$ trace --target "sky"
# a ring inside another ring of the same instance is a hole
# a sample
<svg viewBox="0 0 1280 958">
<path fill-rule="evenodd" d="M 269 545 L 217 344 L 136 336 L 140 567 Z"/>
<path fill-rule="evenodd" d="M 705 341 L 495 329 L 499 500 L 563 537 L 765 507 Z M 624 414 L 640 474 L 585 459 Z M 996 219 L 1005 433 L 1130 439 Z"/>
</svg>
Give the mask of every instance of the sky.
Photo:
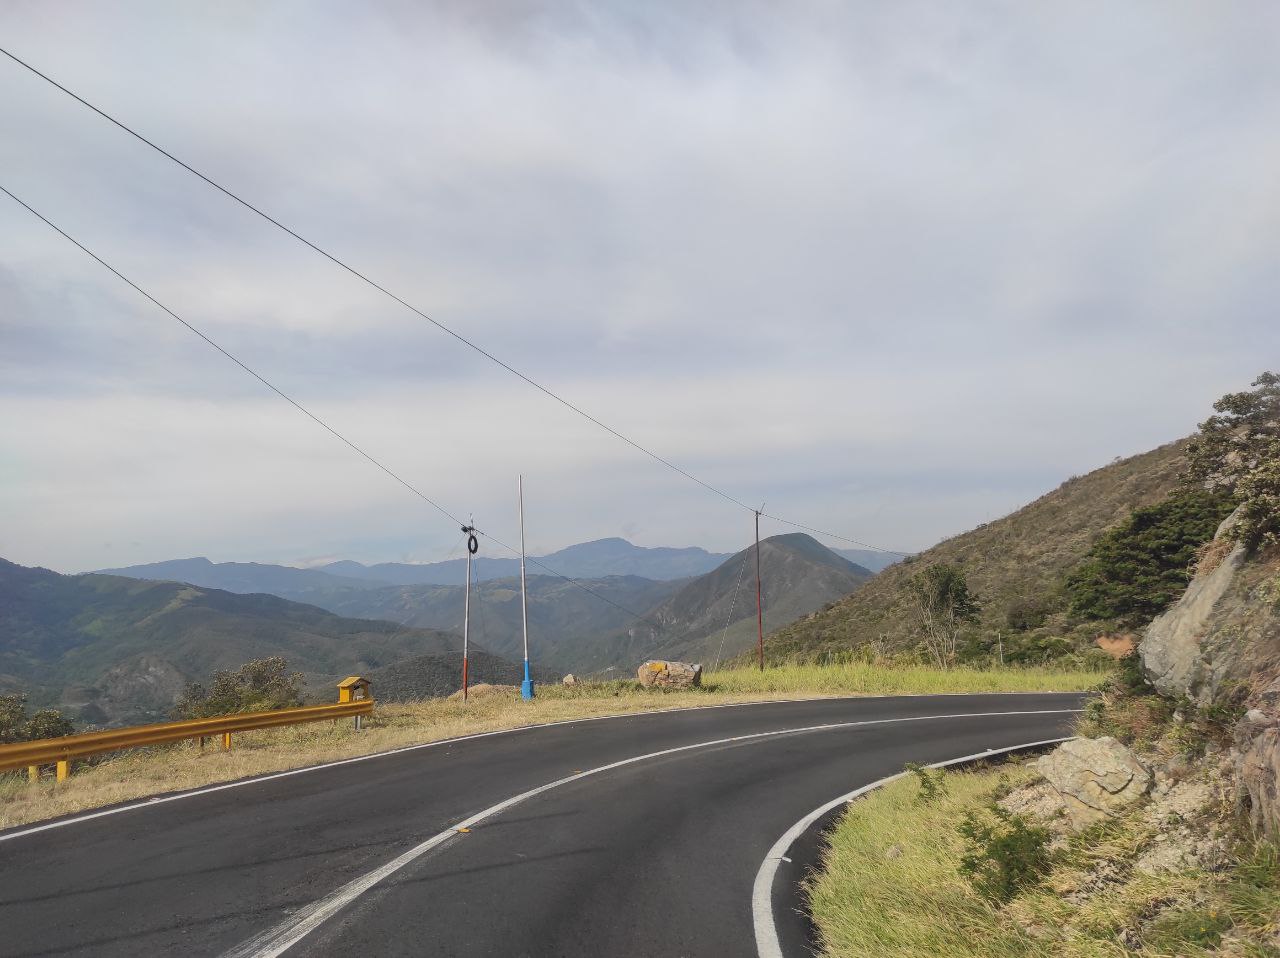
<svg viewBox="0 0 1280 958">
<path fill-rule="evenodd" d="M 1013 510 L 1076 475 L 1191 433 L 1219 396 L 1280 365 L 1280 58 L 1280 6 L 1270 2 L 888 3 L 9 2 L 0 6 L 0 45 L 603 422 L 731 496 L 795 521 L 885 548 L 910 552 Z M 577 416 L 292 239 L 8 59 L 0 56 L 0 183 L 453 515 L 517 544 L 516 475 L 524 474 L 530 552 L 600 537 L 733 552 L 751 539 L 753 517 Z M 436 561 L 460 553 L 458 525 L 356 454 L 5 196 L 0 195 L 0 557 L 69 572 L 203 554 L 217 561 Z M 766 519 L 763 536 L 793 530 Z"/>
</svg>

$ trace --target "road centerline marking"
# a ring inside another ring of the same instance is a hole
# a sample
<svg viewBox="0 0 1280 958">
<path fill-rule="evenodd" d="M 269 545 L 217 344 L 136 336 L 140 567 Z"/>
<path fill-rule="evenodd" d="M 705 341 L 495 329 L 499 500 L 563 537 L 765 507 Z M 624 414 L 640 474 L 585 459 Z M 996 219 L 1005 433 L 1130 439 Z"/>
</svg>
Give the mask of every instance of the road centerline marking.
<svg viewBox="0 0 1280 958">
<path fill-rule="evenodd" d="M 850 721 L 774 730 L 722 738 L 650 752 L 572 774 L 510 797 L 461 821 L 414 846 L 390 861 L 348 882 L 328 895 L 296 911 L 287 918 L 225 953 L 223 958 L 278 958 L 373 887 L 457 835 L 460 830 L 468 829 L 523 802 L 567 784 L 655 758 L 733 743 L 762 740 L 786 735 L 910 722 L 1034 715 L 1077 714 L 1080 709 L 1049 709 L 997 712 L 980 712 Z"/>
</svg>

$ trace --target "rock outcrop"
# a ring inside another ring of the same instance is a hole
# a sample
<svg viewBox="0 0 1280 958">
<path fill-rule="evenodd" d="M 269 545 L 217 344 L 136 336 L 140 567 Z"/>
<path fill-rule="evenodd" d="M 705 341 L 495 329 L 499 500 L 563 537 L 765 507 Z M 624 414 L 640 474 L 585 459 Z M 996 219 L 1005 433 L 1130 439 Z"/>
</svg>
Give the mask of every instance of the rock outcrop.
<svg viewBox="0 0 1280 958">
<path fill-rule="evenodd" d="M 1048 783 L 1060 796 L 1067 815 L 1073 826 L 1078 828 L 1114 816 L 1143 798 L 1151 788 L 1152 776 L 1130 749 L 1112 737 L 1106 736 L 1096 739 L 1082 738 L 1070 740 L 1040 759 L 1035 765 Z"/>
<path fill-rule="evenodd" d="M 1150 625 L 1138 648 L 1143 674 L 1166 696 L 1189 699 L 1197 706 L 1243 706 L 1243 715 L 1234 728 L 1234 746 L 1231 753 L 1238 790 L 1256 829 L 1280 835 L 1280 549 L 1273 548 L 1252 554 L 1235 544 L 1217 566 L 1194 577 L 1182 599 Z M 1234 515 L 1221 525 L 1216 541 L 1226 550 L 1227 535 L 1236 519 Z"/>
<path fill-rule="evenodd" d="M 1169 609 L 1150 624 L 1139 647 L 1143 674 L 1161 693 L 1173 697 L 1186 696 L 1204 705 L 1212 701 L 1227 663 L 1219 662 L 1217 669 L 1206 654 L 1213 644 L 1209 640 L 1224 617 L 1228 617 L 1233 604 L 1226 599 L 1247 556 L 1243 545 L 1236 545 L 1212 571 L 1194 578 L 1183 596 Z M 1233 513 L 1218 529 L 1215 541 L 1222 541 L 1238 517 Z M 1233 649 L 1222 649 L 1233 659 Z"/>
<path fill-rule="evenodd" d="M 642 686 L 649 687 L 687 688 L 701 686 L 702 665 L 679 662 L 651 660 L 646 662 L 637 669 L 637 677 Z"/>
</svg>

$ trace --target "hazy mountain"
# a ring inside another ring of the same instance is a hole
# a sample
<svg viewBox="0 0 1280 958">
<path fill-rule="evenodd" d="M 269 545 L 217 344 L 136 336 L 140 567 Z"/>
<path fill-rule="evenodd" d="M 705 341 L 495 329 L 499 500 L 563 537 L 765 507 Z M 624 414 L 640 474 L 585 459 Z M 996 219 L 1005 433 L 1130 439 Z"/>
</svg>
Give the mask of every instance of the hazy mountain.
<svg viewBox="0 0 1280 958">
<path fill-rule="evenodd" d="M 419 654 L 448 652 L 461 646 L 458 637 L 440 631 L 400 627 L 393 623 L 340 617 L 320 609 L 268 595 L 241 595 L 183 584 L 93 574 L 70 576 L 0 560 L 0 690 L 29 692 L 33 706 L 60 705 L 81 720 L 98 723 L 125 723 L 163 718 L 187 680 L 206 680 L 217 669 L 235 668 L 251 659 L 280 654 L 307 677 L 308 686 L 323 687 L 344 675 L 362 672 Z"/>
<path fill-rule="evenodd" d="M 674 580 L 701 574 L 713 569 L 728 557 L 698 548 L 639 547 L 621 538 L 608 538 L 570 546 L 549 555 L 538 557 L 538 561 L 554 572 L 568 577 L 596 579 L 611 576 L 638 576 L 655 580 Z M 354 578 L 365 578 L 402 585 L 426 584 L 445 585 L 462 585 L 465 581 L 465 557 L 441 562 L 420 564 L 384 563 L 368 566 L 352 561 L 339 561 L 318 568 L 333 575 Z M 519 574 L 519 558 L 487 555 L 483 550 L 476 558 L 474 572 L 477 580 L 509 578 Z M 531 565 L 527 571 L 533 573 L 547 571 Z"/>
<path fill-rule="evenodd" d="M 898 562 L 902 561 L 900 556 L 888 553 L 866 549 L 832 549 L 836 553 L 873 573 L 877 573 Z"/>
<path fill-rule="evenodd" d="M 641 614 L 677 591 L 685 581 L 661 582 L 634 576 L 618 576 L 582 581 L 580 586 L 557 577 L 528 575 L 530 637 L 535 661 L 567 671 L 581 668 L 571 656 L 579 641 L 587 641 L 623 628 L 635 617 L 627 609 Z M 342 590 L 317 594 L 311 601 L 340 615 L 389 619 L 413 626 L 461 631 L 465 589 L 460 585 L 413 585 L 370 590 Z M 471 636 L 485 649 L 515 659 L 521 659 L 523 638 L 518 578 L 483 581 L 473 585 L 471 600 Z"/>
<path fill-rule="evenodd" d="M 214 563 L 203 557 L 158 562 L 121 568 L 98 570 L 99 574 L 114 575 L 146 580 L 182 582 L 202 587 L 241 593 L 264 593 L 299 600 L 318 590 L 379 588 L 389 585 L 391 581 L 377 581 L 367 576 L 347 577 L 325 571 L 251 562 L 230 562 Z"/>
<path fill-rule="evenodd" d="M 749 649 L 756 641 L 755 578 L 755 548 L 750 547 L 734 555 L 710 573 L 691 580 L 628 627 L 611 636 L 586 643 L 572 643 L 565 651 L 583 672 L 613 668 L 628 674 L 645 658 L 667 658 L 699 661 L 708 666 Z M 806 534 L 794 533 L 767 538 L 760 545 L 766 631 L 783 626 L 853 592 L 873 574 L 830 550 Z"/>
<path fill-rule="evenodd" d="M 1008 613 L 1015 603 L 1039 603 L 1052 608 L 1064 574 L 1080 562 L 1096 539 L 1136 508 L 1155 504 L 1177 488 L 1184 465 L 1185 442 L 1175 442 L 1144 454 L 1120 460 L 1081 477 L 1073 477 L 1054 490 L 1008 516 L 942 542 L 907 561 L 886 569 L 865 587 L 829 609 L 799 621 L 768 639 L 767 650 L 773 658 L 811 655 L 830 650 L 842 650 L 883 638 L 891 647 L 908 648 L 917 642 L 908 621 L 897 609 L 903 583 L 912 573 L 933 563 L 949 563 L 963 568 L 969 585 L 982 604 L 980 627 L 989 634 L 1008 627 Z"/>
</svg>

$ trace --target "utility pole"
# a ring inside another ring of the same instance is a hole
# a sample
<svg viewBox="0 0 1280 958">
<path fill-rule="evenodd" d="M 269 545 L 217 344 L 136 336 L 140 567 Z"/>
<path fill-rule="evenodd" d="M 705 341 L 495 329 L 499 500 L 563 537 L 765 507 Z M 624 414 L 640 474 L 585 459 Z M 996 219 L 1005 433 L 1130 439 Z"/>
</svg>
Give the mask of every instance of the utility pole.
<svg viewBox="0 0 1280 958">
<path fill-rule="evenodd" d="M 469 602 L 472 574 L 472 558 L 478 551 L 478 541 L 474 524 L 462 526 L 462 532 L 468 536 L 467 545 L 466 568 L 466 582 L 464 594 L 464 618 L 463 641 L 462 679 L 463 703 L 468 700 L 469 672 Z"/>
<path fill-rule="evenodd" d="M 518 504 L 520 531 L 521 560 L 520 564 L 522 611 L 524 677 L 521 688 L 522 699 L 529 700 L 534 699 L 534 685 L 531 677 L 530 668 L 528 638 L 527 595 L 525 557 L 525 541 L 523 499 L 523 478 L 521 474 L 518 478 Z"/>
<path fill-rule="evenodd" d="M 755 510 L 755 550 L 758 633 L 758 645 L 759 669 L 764 672 L 763 627 L 761 570 L 759 530 L 760 510 Z"/>
</svg>

